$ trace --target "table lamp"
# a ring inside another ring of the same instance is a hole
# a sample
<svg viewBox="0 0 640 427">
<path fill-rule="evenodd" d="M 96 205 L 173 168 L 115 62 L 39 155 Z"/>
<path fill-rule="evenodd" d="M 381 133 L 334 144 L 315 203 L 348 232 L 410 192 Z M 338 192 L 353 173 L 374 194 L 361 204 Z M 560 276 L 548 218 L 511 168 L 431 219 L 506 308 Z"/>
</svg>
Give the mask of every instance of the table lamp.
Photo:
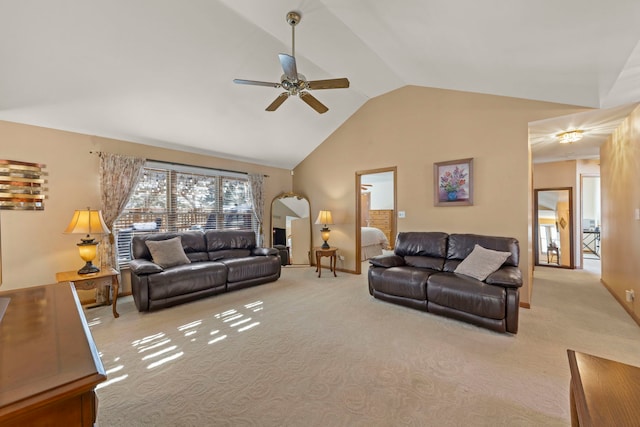
<svg viewBox="0 0 640 427">
<path fill-rule="evenodd" d="M 330 249 L 330 244 L 329 246 L 328 241 L 330 234 L 330 229 L 326 226 L 333 224 L 332 215 L 331 211 L 325 210 L 321 210 L 316 220 L 315 224 L 322 224 L 325 226 L 321 230 L 321 236 L 324 242 L 322 246 L 321 245 L 322 249 Z"/>
<path fill-rule="evenodd" d="M 78 274 L 85 274 L 96 273 L 101 270 L 92 263 L 96 256 L 98 242 L 90 235 L 93 234 L 109 234 L 110 232 L 105 223 L 100 210 L 92 210 L 88 208 L 85 210 L 76 210 L 65 232 L 75 234 L 86 234 L 86 237 L 81 238 L 81 242 L 77 244 L 79 250 L 80 256 L 86 263 L 78 272 Z"/>
</svg>

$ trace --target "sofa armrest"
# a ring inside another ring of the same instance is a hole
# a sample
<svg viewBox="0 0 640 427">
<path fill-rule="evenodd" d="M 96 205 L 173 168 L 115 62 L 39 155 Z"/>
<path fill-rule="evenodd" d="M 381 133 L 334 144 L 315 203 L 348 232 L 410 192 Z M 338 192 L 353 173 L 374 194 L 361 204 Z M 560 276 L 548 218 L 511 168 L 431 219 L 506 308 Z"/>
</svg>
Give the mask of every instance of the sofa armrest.
<svg viewBox="0 0 640 427">
<path fill-rule="evenodd" d="M 144 259 L 135 259 L 130 261 L 129 265 L 131 272 L 137 275 L 158 273 L 163 271 L 163 268 L 156 264 L 148 260 Z"/>
<path fill-rule="evenodd" d="M 279 252 L 276 248 L 257 247 L 252 249 L 252 255 L 259 256 L 277 256 Z"/>
<path fill-rule="evenodd" d="M 379 255 L 369 259 L 369 263 L 373 266 L 378 267 L 388 268 L 392 267 L 405 266 L 406 264 L 404 258 L 400 256 L 396 255 Z"/>
<path fill-rule="evenodd" d="M 502 286 L 506 288 L 518 288 L 523 285 L 522 274 L 518 267 L 510 266 L 505 266 L 496 271 L 492 273 L 487 277 L 485 281 L 487 284 L 496 285 Z"/>
</svg>

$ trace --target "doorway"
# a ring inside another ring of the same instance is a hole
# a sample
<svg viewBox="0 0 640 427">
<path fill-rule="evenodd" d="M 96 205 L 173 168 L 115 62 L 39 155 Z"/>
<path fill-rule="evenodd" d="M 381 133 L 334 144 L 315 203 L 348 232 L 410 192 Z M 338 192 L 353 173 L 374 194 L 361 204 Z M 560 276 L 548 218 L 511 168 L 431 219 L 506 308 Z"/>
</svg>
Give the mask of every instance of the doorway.
<svg viewBox="0 0 640 427">
<path fill-rule="evenodd" d="M 393 249 L 397 232 L 396 197 L 397 192 L 396 183 L 397 167 L 385 168 L 361 171 L 356 171 L 356 274 L 361 274 L 363 261 L 384 251 Z"/>
<path fill-rule="evenodd" d="M 600 239 L 601 217 L 600 186 L 600 175 L 581 175 L 581 182 L 581 256 L 582 254 L 581 264 L 583 268 L 598 271 L 600 270 Z"/>
<path fill-rule="evenodd" d="M 538 189 L 534 190 L 534 219 L 535 265 L 575 269 L 574 256 L 574 243 L 573 199 L 571 187 L 561 188 Z"/>
</svg>

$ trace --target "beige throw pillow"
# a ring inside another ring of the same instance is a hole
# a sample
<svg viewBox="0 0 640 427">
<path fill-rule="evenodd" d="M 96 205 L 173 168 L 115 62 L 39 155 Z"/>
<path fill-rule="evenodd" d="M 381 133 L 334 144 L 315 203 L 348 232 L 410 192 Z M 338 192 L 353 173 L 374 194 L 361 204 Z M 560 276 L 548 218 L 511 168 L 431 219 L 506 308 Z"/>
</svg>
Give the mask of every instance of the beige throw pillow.
<svg viewBox="0 0 640 427">
<path fill-rule="evenodd" d="M 492 273 L 499 269 L 511 254 L 510 252 L 505 252 L 490 250 L 476 244 L 473 250 L 457 267 L 454 271 L 456 273 L 463 274 L 477 279 L 478 280 L 483 281 Z"/>
<path fill-rule="evenodd" d="M 154 263 L 164 268 L 190 263 L 191 262 L 185 253 L 181 243 L 181 236 L 177 236 L 171 239 L 154 241 L 152 240 L 146 240 L 145 242 L 151 254 Z"/>
</svg>

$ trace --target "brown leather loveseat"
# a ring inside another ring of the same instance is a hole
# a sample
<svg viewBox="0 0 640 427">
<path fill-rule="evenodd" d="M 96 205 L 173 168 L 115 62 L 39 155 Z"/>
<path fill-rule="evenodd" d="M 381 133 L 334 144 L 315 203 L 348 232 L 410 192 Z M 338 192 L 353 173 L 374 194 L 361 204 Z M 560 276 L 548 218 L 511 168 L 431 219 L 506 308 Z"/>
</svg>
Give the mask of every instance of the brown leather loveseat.
<svg viewBox="0 0 640 427">
<path fill-rule="evenodd" d="M 130 263 L 132 292 L 135 304 L 139 311 L 147 311 L 170 306 L 208 296 L 274 281 L 280 277 L 281 269 L 280 258 L 276 249 L 256 247 L 255 234 L 251 231 L 227 230 L 209 230 L 172 233 L 153 233 L 135 236 L 132 242 L 132 254 L 134 259 Z"/>
<path fill-rule="evenodd" d="M 496 331 L 516 334 L 518 329 L 519 301 L 519 289 L 522 285 L 522 274 L 518 268 L 519 256 L 519 244 L 515 238 L 486 236 L 471 234 L 450 234 L 439 232 L 400 232 L 393 255 L 381 255 L 370 259 L 370 268 L 368 274 L 369 292 L 375 298 L 464 321 Z"/>
</svg>

